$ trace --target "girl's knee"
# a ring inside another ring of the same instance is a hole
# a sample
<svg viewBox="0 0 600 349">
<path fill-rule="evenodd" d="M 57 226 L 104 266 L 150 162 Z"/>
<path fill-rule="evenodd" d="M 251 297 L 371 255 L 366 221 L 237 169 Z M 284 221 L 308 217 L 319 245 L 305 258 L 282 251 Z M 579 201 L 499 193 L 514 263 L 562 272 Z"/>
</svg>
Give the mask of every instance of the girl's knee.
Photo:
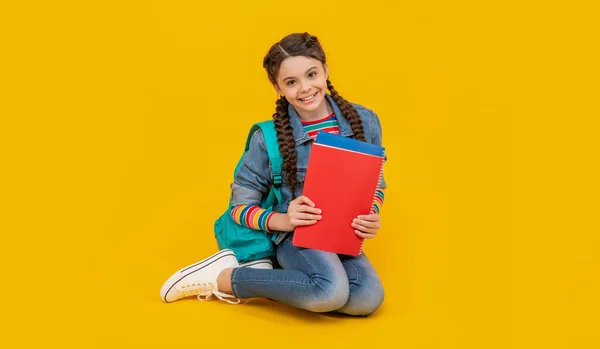
<svg viewBox="0 0 600 349">
<path fill-rule="evenodd" d="M 305 305 L 304 309 L 314 312 L 327 312 L 334 311 L 343 307 L 348 302 L 350 290 L 347 280 L 344 280 L 340 282 L 324 282 L 321 280 L 315 286 L 315 294 Z"/>
<path fill-rule="evenodd" d="M 355 309 L 349 309 L 352 311 L 352 315 L 359 315 L 366 316 L 370 315 L 379 309 L 379 308 L 383 302 L 384 296 L 383 288 L 381 291 L 375 292 L 372 294 L 364 301 L 360 304 L 356 304 Z"/>
<path fill-rule="evenodd" d="M 370 284 L 370 287 L 362 289 L 358 292 L 352 294 L 344 307 L 338 310 L 341 312 L 349 315 L 362 316 L 366 316 L 371 314 L 378 310 L 384 299 L 384 290 L 381 282 Z"/>
</svg>

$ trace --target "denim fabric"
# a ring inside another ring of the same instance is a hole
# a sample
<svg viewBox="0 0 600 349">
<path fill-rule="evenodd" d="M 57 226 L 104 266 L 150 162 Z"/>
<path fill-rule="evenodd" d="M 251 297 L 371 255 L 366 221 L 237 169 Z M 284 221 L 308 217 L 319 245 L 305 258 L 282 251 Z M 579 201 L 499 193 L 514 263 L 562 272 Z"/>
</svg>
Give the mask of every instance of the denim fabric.
<svg viewBox="0 0 600 349">
<path fill-rule="evenodd" d="M 231 187 L 232 191 L 232 206 L 245 204 L 252 205 L 260 205 L 262 196 L 266 194 L 272 182 L 271 173 L 264 137 L 259 129 L 251 138 L 249 150 L 244 157 L 242 164 Z M 304 183 L 309 156 L 313 141 L 304 130 L 301 120 L 292 105 L 290 103 L 288 111 L 297 153 L 297 178 L 296 197 L 301 196 Z M 352 104 L 357 111 L 361 119 L 365 135 L 366 142 L 382 146 L 382 130 L 378 116 L 371 110 L 357 104 Z M 331 96 L 327 94 L 326 97 L 333 109 L 334 113 L 338 116 L 339 132 L 341 136 L 353 138 L 354 134 L 348 121 L 343 117 L 340 109 Z M 292 194 L 289 186 L 281 185 L 282 202 L 274 204 L 273 210 L 285 214 L 292 199 Z M 273 236 L 275 243 L 279 244 L 289 234 L 281 232 Z M 282 174 L 283 182 L 286 182 L 286 173 L 283 169 Z M 386 188 L 385 179 L 382 178 L 381 187 Z"/>
<path fill-rule="evenodd" d="M 240 298 L 248 298 L 259 297 L 267 298 L 299 308 L 315 312 L 329 312 L 334 311 L 351 315 L 368 315 L 376 311 L 382 303 L 384 296 L 383 286 L 375 270 L 367 257 L 363 254 L 357 257 L 338 255 L 334 253 L 296 247 L 292 243 L 291 235 L 277 246 L 277 260 L 283 269 L 275 269 L 271 270 L 244 268 L 234 268 L 231 277 L 231 283 L 234 296 Z"/>
</svg>

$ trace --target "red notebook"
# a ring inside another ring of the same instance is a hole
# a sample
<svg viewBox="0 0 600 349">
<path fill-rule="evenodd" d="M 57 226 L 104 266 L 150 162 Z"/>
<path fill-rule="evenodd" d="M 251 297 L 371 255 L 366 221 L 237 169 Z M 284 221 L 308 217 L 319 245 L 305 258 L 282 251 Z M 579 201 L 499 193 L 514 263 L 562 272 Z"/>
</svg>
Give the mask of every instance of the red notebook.
<svg viewBox="0 0 600 349">
<path fill-rule="evenodd" d="M 347 255 L 357 256 L 362 253 L 364 239 L 355 234 L 354 229 L 351 225 L 353 219 L 360 215 L 365 215 L 372 212 L 375 193 L 380 181 L 384 162 L 384 148 L 364 142 L 341 136 L 323 132 L 319 132 L 310 154 L 306 176 L 302 194 L 312 200 L 317 208 L 322 209 L 322 219 L 312 226 L 300 226 L 295 229 L 292 242 L 296 246 L 315 249 Z"/>
</svg>

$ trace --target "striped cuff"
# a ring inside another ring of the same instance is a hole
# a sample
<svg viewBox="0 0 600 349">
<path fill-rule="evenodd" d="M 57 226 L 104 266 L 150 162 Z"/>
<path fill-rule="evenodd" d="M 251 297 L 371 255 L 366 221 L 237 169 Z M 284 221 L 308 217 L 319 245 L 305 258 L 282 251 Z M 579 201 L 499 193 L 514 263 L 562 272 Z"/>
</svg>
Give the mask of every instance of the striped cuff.
<svg viewBox="0 0 600 349">
<path fill-rule="evenodd" d="M 376 191 L 374 198 L 372 209 L 372 213 L 379 214 L 382 206 L 385 194 L 384 189 L 379 187 Z"/>
<path fill-rule="evenodd" d="M 231 212 L 232 217 L 234 221 L 238 224 L 252 229 L 265 231 L 271 233 L 271 232 L 268 228 L 268 224 L 274 213 L 273 211 L 262 209 L 261 207 L 254 205 L 240 205 L 234 207 Z"/>
</svg>

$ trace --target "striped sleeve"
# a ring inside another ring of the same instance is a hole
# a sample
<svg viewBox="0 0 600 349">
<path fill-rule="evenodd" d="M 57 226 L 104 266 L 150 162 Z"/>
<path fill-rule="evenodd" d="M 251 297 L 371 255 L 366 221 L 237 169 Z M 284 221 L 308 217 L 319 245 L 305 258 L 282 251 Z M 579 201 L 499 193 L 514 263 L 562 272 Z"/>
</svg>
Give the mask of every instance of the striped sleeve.
<svg viewBox="0 0 600 349">
<path fill-rule="evenodd" d="M 374 198 L 371 213 L 379 214 L 382 206 L 385 194 L 385 190 L 382 188 L 377 188 Z"/>
<path fill-rule="evenodd" d="M 234 207 L 231 211 L 232 218 L 237 224 L 253 229 L 258 230 L 262 230 L 270 233 L 271 232 L 268 228 L 268 223 L 271 218 L 275 213 L 272 211 L 263 209 L 256 205 L 240 205 Z"/>
</svg>

